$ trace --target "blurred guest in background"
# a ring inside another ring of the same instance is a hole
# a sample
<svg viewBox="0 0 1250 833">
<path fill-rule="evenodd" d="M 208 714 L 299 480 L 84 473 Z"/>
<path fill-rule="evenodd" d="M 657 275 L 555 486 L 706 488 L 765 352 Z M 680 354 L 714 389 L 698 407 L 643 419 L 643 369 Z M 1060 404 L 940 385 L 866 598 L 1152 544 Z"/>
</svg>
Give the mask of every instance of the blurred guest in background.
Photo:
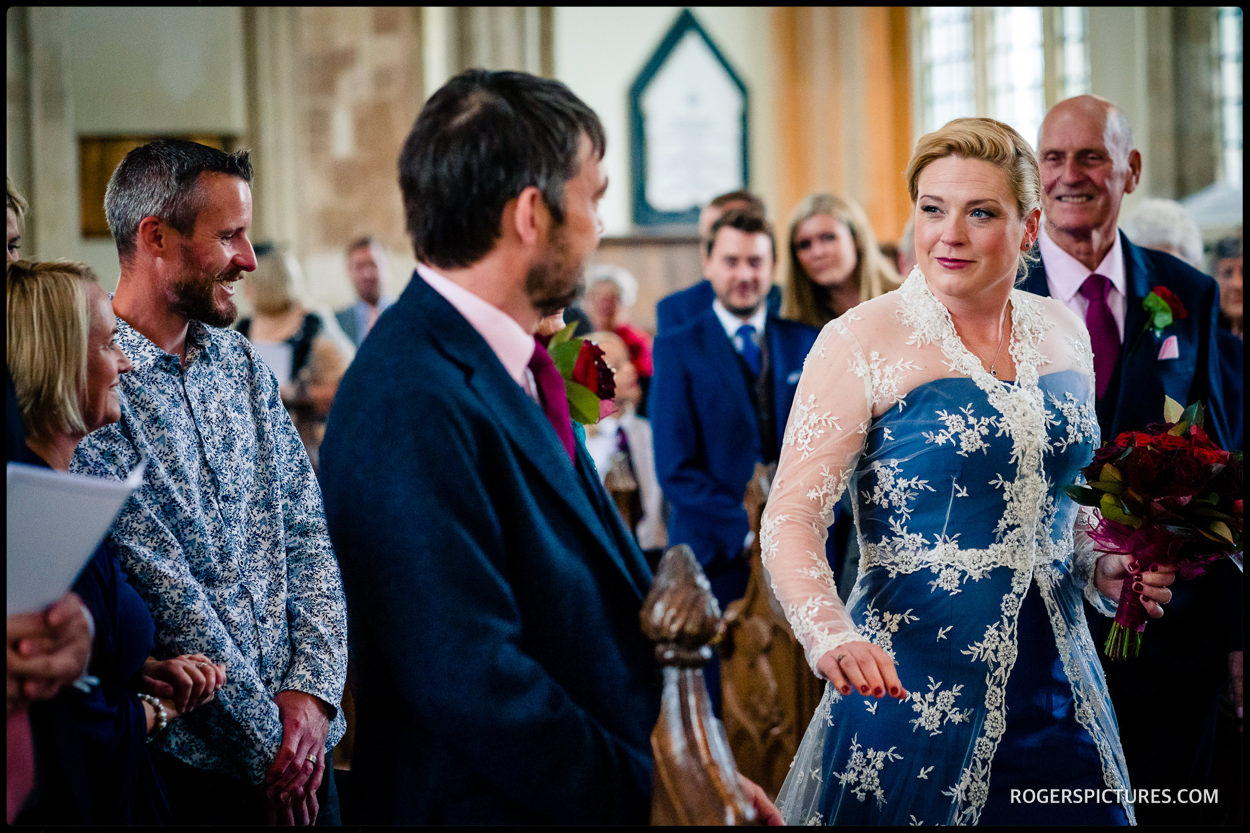
<svg viewBox="0 0 1250 833">
<path fill-rule="evenodd" d="M 11 178 L 6 175 L 6 262 L 12 262 L 20 258 L 21 238 L 21 222 L 28 208 L 26 201 L 18 191 Z"/>
<path fill-rule="evenodd" d="M 169 721 L 210 700 L 225 679 L 225 669 L 198 653 L 159 661 L 152 657 L 154 624 L 146 605 L 126 580 L 111 546 L 100 544 L 72 587 L 90 612 L 94 630 L 87 677 L 48 701 L 31 705 L 33 737 L 40 761 L 34 794 L 18 819 L 18 823 L 79 823 L 102 824 L 159 823 L 170 818 L 161 780 L 146 742 L 162 732 Z M 67 260 L 33 263 L 18 260 L 7 267 L 7 364 L 14 383 L 29 452 L 21 462 L 67 471 L 77 443 L 90 432 L 121 418 L 117 381 L 132 365 L 115 340 L 117 325 L 109 299 L 87 266 Z"/>
<path fill-rule="evenodd" d="M 806 196 L 796 208 L 789 227 L 788 244 L 789 255 L 782 316 L 820 328 L 861 301 L 870 299 L 898 286 L 899 280 L 893 266 L 881 252 L 875 235 L 861 207 L 853 201 L 827 193 L 819 193 Z"/>
<path fill-rule="evenodd" d="M 625 341 L 614 332 L 596 331 L 586 337 L 604 351 L 606 364 L 613 370 L 615 383 L 614 413 L 587 427 L 585 443 L 601 480 L 615 496 L 617 483 L 609 481 L 609 475 L 633 482 L 637 501 L 631 513 L 634 517 L 626 517 L 638 543 L 654 569 L 667 542 L 664 501 L 655 470 L 651 422 L 637 413 L 642 390 Z"/>
<path fill-rule="evenodd" d="M 644 398 L 653 373 L 651 335 L 629 324 L 629 314 L 637 298 L 638 283 L 634 275 L 624 268 L 612 265 L 604 264 L 590 268 L 588 276 L 583 305 L 593 331 L 614 333 L 624 342 Z M 634 403 L 639 411 L 646 412 L 641 400 Z"/>
<path fill-rule="evenodd" d="M 386 293 L 390 278 L 390 265 L 386 252 L 379 242 L 371 236 L 364 236 L 353 241 L 347 248 L 347 267 L 350 280 L 358 299 L 354 304 L 336 311 L 335 315 L 342 330 L 356 347 L 360 345 L 380 314 L 393 303 L 394 298 Z"/>
<path fill-rule="evenodd" d="M 1212 254 L 1212 262 L 1211 273 L 1215 278 L 1220 288 L 1220 306 L 1219 323 L 1221 327 L 1239 338 L 1243 338 L 1243 326 L 1244 306 L 1242 284 L 1243 263 L 1242 256 L 1242 236 L 1224 237 L 1216 242 Z"/>
<path fill-rule="evenodd" d="M 907 277 L 916 264 L 915 240 L 914 235 L 914 221 L 909 217 L 905 225 L 899 240 L 896 265 L 898 275 L 903 279 Z"/>
<path fill-rule="evenodd" d="M 1196 223 L 1182 205 L 1174 200 L 1151 198 L 1141 200 L 1126 216 L 1121 226 L 1124 232 L 1135 245 L 1166 252 L 1179 258 L 1196 269 L 1203 270 L 1203 249 L 1201 232 Z"/>
<path fill-rule="evenodd" d="M 711 306 L 716 294 L 706 279 L 686 288 L 672 293 L 659 301 L 656 308 L 656 334 L 666 331 L 701 315 Z M 756 195 L 746 190 L 735 190 L 714 197 L 701 211 L 698 220 L 698 242 L 701 264 L 705 270 L 712 225 L 727 211 L 737 209 L 767 217 L 763 201 Z M 774 285 L 768 288 L 767 305 L 769 314 L 777 314 L 780 306 L 781 294 L 780 287 Z"/>
<path fill-rule="evenodd" d="M 317 453 L 324 431 L 325 423 L 340 379 L 354 356 L 354 348 L 331 314 L 311 309 L 303 301 L 303 280 L 298 260 L 268 243 L 255 246 L 257 268 L 243 283 L 244 292 L 254 307 L 254 316 L 241 318 L 235 327 L 253 343 L 274 372 L 281 388 L 282 398 L 315 469 L 317 465 Z"/>
</svg>

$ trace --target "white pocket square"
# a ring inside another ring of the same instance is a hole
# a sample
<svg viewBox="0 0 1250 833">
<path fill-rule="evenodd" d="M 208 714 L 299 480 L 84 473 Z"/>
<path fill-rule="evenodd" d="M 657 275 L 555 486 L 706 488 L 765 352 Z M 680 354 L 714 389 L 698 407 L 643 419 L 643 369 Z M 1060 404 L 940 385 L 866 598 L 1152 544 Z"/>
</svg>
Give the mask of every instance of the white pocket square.
<svg viewBox="0 0 1250 833">
<path fill-rule="evenodd" d="M 1179 357 L 1178 341 L 1176 335 L 1169 335 L 1163 342 L 1157 356 L 1157 360 L 1175 359 Z"/>
</svg>

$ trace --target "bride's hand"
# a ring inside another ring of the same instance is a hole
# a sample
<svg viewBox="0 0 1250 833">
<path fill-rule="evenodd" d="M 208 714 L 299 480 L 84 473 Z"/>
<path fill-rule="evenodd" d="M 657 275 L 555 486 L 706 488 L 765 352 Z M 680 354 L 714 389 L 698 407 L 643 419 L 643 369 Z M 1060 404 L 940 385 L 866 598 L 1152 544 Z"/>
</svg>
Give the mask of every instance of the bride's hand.
<svg viewBox="0 0 1250 833">
<path fill-rule="evenodd" d="M 1151 618 L 1158 618 L 1164 615 L 1163 606 L 1171 601 L 1173 593 L 1169 586 L 1177 579 L 1177 567 L 1173 565 L 1155 565 L 1143 571 L 1132 556 L 1124 554 L 1103 554 L 1096 561 L 1095 584 L 1101 594 L 1114 602 L 1120 599 L 1123 581 L 1132 581 L 1134 591 L 1138 593 L 1144 608 Z"/>
<path fill-rule="evenodd" d="M 817 670 L 844 695 L 850 694 L 852 690 L 878 699 L 888 694 L 901 700 L 909 696 L 897 676 L 895 665 L 888 655 L 877 646 L 867 642 L 857 641 L 844 644 L 824 655 L 818 662 Z"/>
</svg>

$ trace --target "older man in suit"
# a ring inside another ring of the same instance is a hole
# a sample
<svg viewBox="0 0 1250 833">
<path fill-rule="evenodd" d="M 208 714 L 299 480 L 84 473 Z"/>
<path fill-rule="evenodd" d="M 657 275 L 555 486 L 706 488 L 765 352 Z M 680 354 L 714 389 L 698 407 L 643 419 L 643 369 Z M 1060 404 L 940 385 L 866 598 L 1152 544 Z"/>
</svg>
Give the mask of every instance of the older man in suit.
<svg viewBox="0 0 1250 833">
<path fill-rule="evenodd" d="M 404 293 L 375 327 L 342 381 L 321 451 L 327 516 L 347 591 L 357 673 L 357 734 L 353 757 L 362 822 L 397 824 L 646 823 L 651 789 L 650 732 L 659 713 L 659 674 L 637 619 L 650 579 L 649 570 L 571 429 L 562 380 L 546 350 L 533 336 L 541 320 L 576 298 L 583 269 L 602 232 L 597 206 L 608 184 L 602 166 L 605 137 L 598 117 L 562 84 L 521 73 L 470 70 L 452 79 L 426 102 L 400 154 L 400 185 L 419 266 Z"/>
<path fill-rule="evenodd" d="M 370 236 L 363 236 L 351 242 L 346 251 L 348 274 L 358 300 L 353 304 L 335 311 L 337 321 L 354 346 L 358 348 L 382 312 L 393 303 L 393 298 L 386 293 L 390 272 L 389 260 L 385 250 L 377 240 Z"/>
<path fill-rule="evenodd" d="M 1139 183 L 1142 161 L 1124 113 L 1107 99 L 1084 94 L 1058 103 L 1044 117 L 1038 144 L 1042 180 L 1044 223 L 1039 239 L 1040 259 L 1027 276 L 1025 289 L 1058 298 L 1087 322 L 1094 351 L 1098 417 L 1104 439 L 1163 420 L 1164 395 L 1184 404 L 1201 400 L 1207 408 L 1206 429 L 1220 442 L 1232 436 L 1223 398 L 1216 337 L 1219 288 L 1213 279 L 1168 254 L 1134 245 L 1117 227 L 1121 201 Z M 1202 579 L 1176 583 L 1168 615 L 1147 629 L 1140 658 L 1127 663 L 1104 663 L 1134 788 L 1207 787 L 1218 692 L 1228 675 L 1229 653 L 1241 651 L 1241 579 L 1226 561 Z M 1139 820 L 1146 824 L 1212 821 L 1211 806 L 1138 804 Z M 1162 286 L 1185 307 L 1160 334 L 1148 327 L 1144 298 Z M 1101 644 L 1109 619 L 1090 617 L 1095 639 Z M 1162 718 L 1168 730 L 1156 730 Z"/>
</svg>

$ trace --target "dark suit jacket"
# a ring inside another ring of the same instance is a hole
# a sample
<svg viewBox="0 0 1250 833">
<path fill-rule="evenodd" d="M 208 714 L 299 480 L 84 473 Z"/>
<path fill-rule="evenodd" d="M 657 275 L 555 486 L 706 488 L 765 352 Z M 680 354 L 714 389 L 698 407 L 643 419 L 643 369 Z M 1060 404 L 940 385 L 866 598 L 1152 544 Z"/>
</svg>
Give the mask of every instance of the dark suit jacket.
<svg viewBox="0 0 1250 833">
<path fill-rule="evenodd" d="M 1172 584 L 1173 597 L 1163 618 L 1147 623 L 1140 657 L 1124 662 L 1108 662 L 1101 649 L 1113 620 L 1087 611 L 1091 633 L 1099 651 L 1118 721 L 1132 785 L 1137 789 L 1207 787 L 1218 693 L 1227 675 L 1227 654 L 1241 648 L 1241 574 L 1226 560 L 1201 577 Z M 1161 421 L 1164 393 L 1184 405 L 1200 399 L 1208 409 L 1205 427 L 1221 444 L 1230 442 L 1229 423 L 1222 391 L 1216 335 L 1218 287 L 1214 280 L 1165 252 L 1134 246 L 1120 233 L 1126 261 L 1128 294 L 1124 346 L 1111 388 L 1097 406 L 1104 443 L 1119 433 Z M 1141 300 L 1157 285 L 1165 285 L 1180 298 L 1189 314 L 1168 327 L 1160 339 L 1151 332 L 1139 337 L 1147 323 Z M 1214 823 L 1213 808 L 1138 804 L 1138 823 Z M 1044 267 L 1039 263 L 1030 271 L 1025 288 L 1038 294 L 1049 295 Z M 1179 358 L 1158 360 L 1163 339 L 1177 335 Z M 1167 732 L 1158 732 L 1158 715 L 1167 713 Z M 1160 680 L 1184 680 L 1180 686 L 1162 685 Z"/>
<path fill-rule="evenodd" d="M 654 343 L 655 372 L 650 395 L 657 475 L 670 505 L 669 544 L 688 543 L 710 578 L 722 606 L 745 590 L 747 564 L 740 558 L 749 526 L 742 500 L 756 463 L 764 460 L 759 427 L 746 378 L 740 368 L 741 359 L 709 303 L 702 315 L 673 331 L 660 333 Z M 816 328 L 769 315 L 765 328 L 776 440 L 779 449 L 804 359 L 819 333 Z M 736 581 L 725 584 L 716 579 L 728 570 L 737 573 Z"/>
<path fill-rule="evenodd" d="M 510 378 L 488 345 L 460 314 L 422 279 L 415 276 L 396 304 L 375 325 L 340 384 L 321 451 L 321 475 L 330 534 L 341 564 L 351 620 L 357 723 L 353 768 L 364 822 L 409 824 L 646 823 L 651 789 L 650 733 L 659 713 L 659 673 L 638 622 L 650 572 L 580 447 L 575 469 L 540 407 Z"/>
<path fill-rule="evenodd" d="M 1216 318 L 1219 307 L 1216 280 L 1168 254 L 1134 245 L 1120 232 L 1126 265 L 1127 305 L 1123 345 L 1117 369 L 1106 395 L 1097 404 L 1102 437 L 1105 442 L 1125 430 L 1141 430 L 1148 424 L 1162 421 L 1165 394 L 1184 405 L 1201 400 L 1207 410 L 1205 428 L 1219 444 L 1229 443 L 1231 436 L 1229 416 L 1224 402 L 1216 336 Z M 1178 296 L 1186 309 L 1188 317 L 1175 319 L 1160 337 L 1151 332 L 1143 333 L 1148 319 L 1141 302 L 1157 284 L 1165 286 Z M 1049 296 L 1045 267 L 1039 260 L 1030 270 L 1023 288 L 1040 295 Z M 1176 335 L 1179 357 L 1172 359 L 1157 359 L 1163 340 Z"/>
<path fill-rule="evenodd" d="M 694 285 L 670 294 L 659 301 L 656 310 L 657 333 L 673 329 L 697 317 L 710 308 L 715 297 L 715 293 L 709 280 L 704 279 Z M 781 288 L 774 284 L 770 287 L 766 302 L 769 315 L 779 315 L 781 298 Z"/>
</svg>

